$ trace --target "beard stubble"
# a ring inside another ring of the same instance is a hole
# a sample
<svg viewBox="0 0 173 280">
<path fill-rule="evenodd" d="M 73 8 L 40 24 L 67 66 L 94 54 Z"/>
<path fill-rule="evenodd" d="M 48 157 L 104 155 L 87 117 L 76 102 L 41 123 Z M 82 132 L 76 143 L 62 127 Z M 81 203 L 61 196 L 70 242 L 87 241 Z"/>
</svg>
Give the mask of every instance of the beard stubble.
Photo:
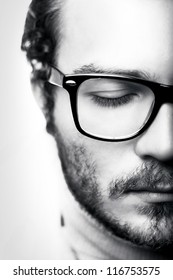
<svg viewBox="0 0 173 280">
<path fill-rule="evenodd" d="M 137 245 L 151 248 L 157 251 L 162 252 L 167 254 L 173 246 L 173 203 L 157 203 L 145 206 L 138 206 L 136 210 L 139 215 L 145 215 L 150 222 L 150 228 L 146 231 L 137 228 L 129 225 L 128 223 L 122 225 L 122 224 L 118 217 L 109 215 L 104 209 L 104 203 L 99 184 L 97 166 L 91 155 L 84 146 L 74 142 L 65 142 L 59 132 L 56 132 L 55 137 L 61 162 L 62 168 L 66 182 L 70 191 L 74 197 L 79 203 L 81 207 L 102 225 L 105 229 L 109 231 L 114 235 L 127 240 Z M 106 187 L 108 190 L 108 199 L 116 201 L 123 193 L 133 190 L 139 190 L 147 186 L 154 189 L 159 184 L 173 186 L 173 170 L 162 165 L 154 159 L 149 159 L 144 162 L 142 166 L 138 168 L 126 178 L 112 178 Z"/>
</svg>

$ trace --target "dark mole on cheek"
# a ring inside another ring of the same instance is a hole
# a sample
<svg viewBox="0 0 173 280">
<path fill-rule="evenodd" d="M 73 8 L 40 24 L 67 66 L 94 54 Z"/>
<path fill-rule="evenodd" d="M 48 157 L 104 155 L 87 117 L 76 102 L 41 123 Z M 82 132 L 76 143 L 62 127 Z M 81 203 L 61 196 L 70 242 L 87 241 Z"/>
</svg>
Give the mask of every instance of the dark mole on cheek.
<svg viewBox="0 0 173 280">
<path fill-rule="evenodd" d="M 64 227 L 65 225 L 65 223 L 63 215 L 61 213 L 60 220 L 61 227 Z"/>
</svg>

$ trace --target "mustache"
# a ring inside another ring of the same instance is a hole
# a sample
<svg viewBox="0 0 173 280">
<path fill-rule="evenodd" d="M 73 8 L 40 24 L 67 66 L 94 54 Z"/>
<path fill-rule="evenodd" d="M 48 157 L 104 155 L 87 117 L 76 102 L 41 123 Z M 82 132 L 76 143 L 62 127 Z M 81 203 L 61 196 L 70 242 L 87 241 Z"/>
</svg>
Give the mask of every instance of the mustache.
<svg viewBox="0 0 173 280">
<path fill-rule="evenodd" d="M 160 192 L 164 192 L 173 193 L 173 165 L 166 166 L 166 165 L 160 163 L 155 160 L 150 160 L 144 162 L 141 167 L 138 168 L 128 176 L 117 179 L 113 179 L 110 183 L 108 188 L 109 190 L 109 197 L 110 199 L 114 199 L 119 197 L 124 193 L 136 191 Z"/>
</svg>

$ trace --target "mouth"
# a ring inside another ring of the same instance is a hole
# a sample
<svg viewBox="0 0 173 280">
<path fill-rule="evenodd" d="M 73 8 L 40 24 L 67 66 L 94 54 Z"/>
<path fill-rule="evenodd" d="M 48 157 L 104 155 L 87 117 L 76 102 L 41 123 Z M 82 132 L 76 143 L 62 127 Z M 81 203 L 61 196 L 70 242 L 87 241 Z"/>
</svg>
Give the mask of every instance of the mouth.
<svg viewBox="0 0 173 280">
<path fill-rule="evenodd" d="M 165 203 L 163 202 L 169 203 L 167 202 L 171 203 L 172 202 L 173 204 L 173 193 L 171 192 L 160 192 L 143 190 L 144 191 L 134 191 L 128 192 L 128 195 L 131 199 L 136 198 L 137 198 L 143 201 L 143 202 L 150 203 Z"/>
<path fill-rule="evenodd" d="M 143 188 L 138 188 L 129 190 L 126 194 L 131 197 L 135 197 L 143 201 L 143 202 L 154 203 L 160 203 L 169 202 L 173 202 L 173 186 L 169 184 L 160 184 L 162 183 L 151 186 L 147 186 Z"/>
</svg>

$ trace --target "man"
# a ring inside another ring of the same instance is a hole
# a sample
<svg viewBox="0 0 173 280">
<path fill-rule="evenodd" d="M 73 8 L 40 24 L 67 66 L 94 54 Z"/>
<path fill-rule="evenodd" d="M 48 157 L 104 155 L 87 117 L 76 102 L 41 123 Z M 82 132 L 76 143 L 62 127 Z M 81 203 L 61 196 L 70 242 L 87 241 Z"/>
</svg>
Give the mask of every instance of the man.
<svg viewBox="0 0 173 280">
<path fill-rule="evenodd" d="M 173 38 L 172 34 L 173 22 L 173 1 L 169 0 L 127 0 L 69 0 L 63 1 L 33 0 L 28 13 L 21 48 L 27 52 L 27 56 L 33 67 L 32 84 L 38 100 L 47 120 L 47 130 L 55 137 L 63 170 L 68 187 L 67 202 L 68 207 L 64 207 L 61 218 L 62 229 L 68 239 L 68 243 L 74 259 L 173 259 L 173 125 L 173 66 Z"/>
</svg>

